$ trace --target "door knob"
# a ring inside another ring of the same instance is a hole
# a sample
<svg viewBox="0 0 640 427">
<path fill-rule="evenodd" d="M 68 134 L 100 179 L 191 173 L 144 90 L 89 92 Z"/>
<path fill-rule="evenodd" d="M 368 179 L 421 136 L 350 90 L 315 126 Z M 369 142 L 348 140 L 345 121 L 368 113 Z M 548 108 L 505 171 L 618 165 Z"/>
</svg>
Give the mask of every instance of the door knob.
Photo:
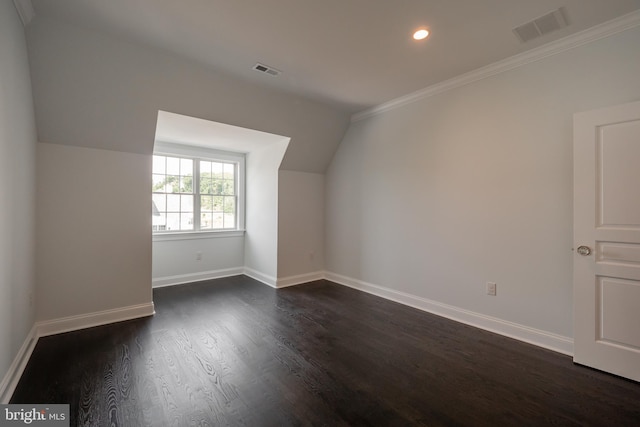
<svg viewBox="0 0 640 427">
<path fill-rule="evenodd" d="M 577 248 L 577 253 L 583 256 L 587 256 L 591 254 L 591 248 L 590 248 L 587 246 L 582 245 Z"/>
</svg>

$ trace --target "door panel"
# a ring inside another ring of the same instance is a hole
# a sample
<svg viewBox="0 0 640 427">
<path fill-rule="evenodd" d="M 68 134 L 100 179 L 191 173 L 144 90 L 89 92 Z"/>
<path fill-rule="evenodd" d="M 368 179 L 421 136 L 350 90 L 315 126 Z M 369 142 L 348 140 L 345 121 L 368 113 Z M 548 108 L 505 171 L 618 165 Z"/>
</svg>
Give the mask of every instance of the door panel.
<svg viewBox="0 0 640 427">
<path fill-rule="evenodd" d="M 576 248 L 587 246 L 575 251 L 574 260 L 574 362 L 589 366 L 640 381 L 640 102 L 593 111 L 574 115 L 574 243 Z"/>
<path fill-rule="evenodd" d="M 599 182 L 598 189 L 598 203 L 600 210 L 598 225 L 602 227 L 611 227 L 640 228 L 640 197 L 633 197 L 626 191 L 629 184 L 640 182 L 640 144 L 638 140 L 640 133 L 640 119 L 632 121 L 608 125 L 599 127 L 599 133 L 597 140 L 597 160 L 598 167 L 597 174 Z"/>
<path fill-rule="evenodd" d="M 636 305 L 640 298 L 640 281 L 635 281 L 604 277 L 598 277 L 598 283 L 599 287 L 598 310 L 599 335 L 597 339 L 602 342 L 622 346 L 635 351 L 640 350 L 640 334 L 637 333 L 637 325 L 640 325 L 640 311 Z M 630 323 L 636 326 L 632 328 L 627 327 Z"/>
<path fill-rule="evenodd" d="M 598 242 L 596 246 L 597 262 L 602 264 L 607 263 L 625 264 L 633 267 L 637 264 L 640 264 L 640 244 L 619 243 L 609 242 Z"/>
</svg>

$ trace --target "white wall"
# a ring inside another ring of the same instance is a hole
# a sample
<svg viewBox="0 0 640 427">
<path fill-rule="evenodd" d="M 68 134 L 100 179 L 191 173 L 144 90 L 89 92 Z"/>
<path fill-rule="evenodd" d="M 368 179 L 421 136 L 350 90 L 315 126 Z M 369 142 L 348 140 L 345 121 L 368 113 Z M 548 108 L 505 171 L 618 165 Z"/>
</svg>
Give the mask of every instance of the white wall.
<svg viewBox="0 0 640 427">
<path fill-rule="evenodd" d="M 29 296 L 35 289 L 35 155 L 36 135 L 26 45 L 22 24 L 12 2 L 4 0 L 0 2 L 0 384 L 34 323 L 34 306 L 29 301 Z M 0 389 L 0 402 L 4 398 Z"/>
<path fill-rule="evenodd" d="M 37 320 L 49 320 L 150 303 L 152 299 L 151 286 L 151 156 L 45 143 L 38 143 L 37 148 L 37 237 Z"/>
<path fill-rule="evenodd" d="M 640 99 L 640 27 L 610 37 L 351 124 L 328 170 L 326 184 L 326 263 L 328 271 L 386 288 L 571 338 L 572 332 L 572 113 Z M 497 281 L 498 297 L 485 296 L 485 282 Z"/>
<path fill-rule="evenodd" d="M 171 284 L 184 283 L 192 281 L 237 274 L 242 271 L 244 264 L 244 236 L 226 236 L 219 237 L 183 239 L 159 240 L 153 242 L 153 265 L 152 270 L 153 286 L 161 286 Z M 196 259 L 199 252 L 202 259 Z"/>
<path fill-rule="evenodd" d="M 252 270 L 251 274 L 274 286 L 278 273 L 278 170 L 280 166 L 289 141 L 284 140 L 273 144 L 266 148 L 255 150 L 248 154 L 246 158 L 246 206 L 245 267 Z"/>
<path fill-rule="evenodd" d="M 278 232 L 278 278 L 305 275 L 322 271 L 324 266 L 324 175 L 320 174 L 286 171 L 280 171 L 279 175 Z"/>
</svg>

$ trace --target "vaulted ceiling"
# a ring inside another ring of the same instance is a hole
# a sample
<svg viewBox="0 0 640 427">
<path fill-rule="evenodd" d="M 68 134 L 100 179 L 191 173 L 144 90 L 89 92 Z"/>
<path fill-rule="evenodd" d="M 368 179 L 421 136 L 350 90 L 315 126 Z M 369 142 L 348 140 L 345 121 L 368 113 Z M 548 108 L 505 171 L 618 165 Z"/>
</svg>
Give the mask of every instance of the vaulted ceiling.
<svg viewBox="0 0 640 427">
<path fill-rule="evenodd" d="M 239 77 L 322 101 L 351 112 L 356 112 L 514 55 L 640 9 L 640 0 L 283 0 L 32 0 L 36 14 L 86 27 L 130 41 L 165 50 L 221 71 L 231 73 Z M 569 25 L 523 44 L 514 33 L 513 28 L 539 17 L 560 7 Z M 251 69 L 258 61 L 283 72 L 276 77 Z M 411 36 L 418 27 L 427 27 L 431 34 L 426 40 L 415 42 Z"/>
</svg>

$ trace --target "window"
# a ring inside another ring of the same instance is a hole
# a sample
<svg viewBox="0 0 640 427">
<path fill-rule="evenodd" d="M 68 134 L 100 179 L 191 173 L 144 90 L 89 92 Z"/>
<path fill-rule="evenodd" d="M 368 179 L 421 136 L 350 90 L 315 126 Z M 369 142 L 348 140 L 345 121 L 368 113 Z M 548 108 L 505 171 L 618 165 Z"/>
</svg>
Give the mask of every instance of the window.
<svg viewBox="0 0 640 427">
<path fill-rule="evenodd" d="M 243 224 L 242 211 L 242 179 L 244 156 L 233 153 L 219 153 L 181 147 L 168 154 L 168 149 L 157 151 L 153 157 L 152 179 L 153 215 L 153 233 L 190 232 L 240 230 Z"/>
<path fill-rule="evenodd" d="M 200 229 L 232 229 L 236 228 L 236 195 L 235 185 L 236 165 L 232 163 L 199 160 L 199 161 L 200 225 Z"/>
</svg>

